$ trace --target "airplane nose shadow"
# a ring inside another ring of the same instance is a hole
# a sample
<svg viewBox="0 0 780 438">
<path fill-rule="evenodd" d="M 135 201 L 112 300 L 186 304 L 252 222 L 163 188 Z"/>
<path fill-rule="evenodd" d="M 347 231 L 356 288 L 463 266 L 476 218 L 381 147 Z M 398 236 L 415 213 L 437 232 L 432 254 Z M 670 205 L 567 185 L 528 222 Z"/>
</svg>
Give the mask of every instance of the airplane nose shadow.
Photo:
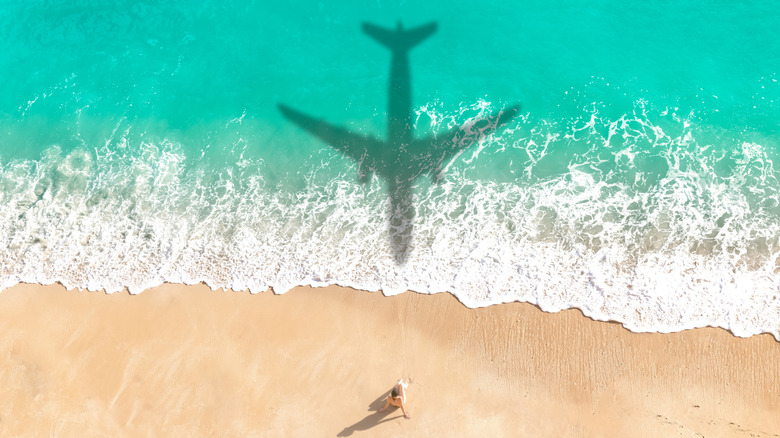
<svg viewBox="0 0 780 438">
<path fill-rule="evenodd" d="M 362 135 L 313 117 L 280 103 L 278 108 L 284 117 L 358 163 L 358 175 L 360 180 L 366 180 L 368 174 L 375 174 L 386 182 L 388 191 L 387 226 L 392 254 L 398 266 L 405 264 L 412 246 L 415 215 L 412 187 L 417 177 L 426 176 L 438 182 L 447 163 L 463 151 L 496 132 L 519 113 L 520 106 L 516 105 L 497 112 L 484 119 L 472 120 L 447 132 L 423 139 L 414 139 L 411 118 L 411 89 L 408 56 L 408 51 L 434 33 L 438 27 L 435 22 L 405 30 L 399 20 L 395 30 L 385 29 L 369 23 L 363 23 L 362 31 L 390 50 L 392 54 L 389 85 L 387 122 L 388 136 L 386 141 Z"/>
</svg>

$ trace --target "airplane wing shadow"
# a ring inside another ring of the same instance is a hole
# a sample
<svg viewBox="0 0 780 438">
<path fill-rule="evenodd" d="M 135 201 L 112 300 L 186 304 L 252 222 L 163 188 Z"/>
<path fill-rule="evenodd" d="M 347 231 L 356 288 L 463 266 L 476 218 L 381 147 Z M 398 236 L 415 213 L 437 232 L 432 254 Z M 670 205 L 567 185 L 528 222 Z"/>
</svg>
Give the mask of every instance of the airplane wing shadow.
<svg viewBox="0 0 780 438">
<path fill-rule="evenodd" d="M 456 157 L 474 145 L 482 142 L 492 135 L 497 133 L 519 114 L 521 106 L 517 104 L 508 108 L 499 111 L 487 117 L 474 118 L 461 125 L 442 134 L 413 142 L 412 147 L 421 149 L 421 154 L 432 154 L 436 157 L 432 162 L 437 167 L 426 169 L 433 181 L 438 182 L 443 176 L 442 169 Z"/>
<path fill-rule="evenodd" d="M 354 133 L 344 128 L 333 125 L 282 104 L 278 104 L 278 109 L 290 121 L 358 163 L 358 175 L 360 182 L 366 183 L 374 173 L 386 182 L 388 190 L 387 227 L 391 250 L 397 264 L 402 265 L 406 262 L 412 244 L 415 213 L 412 188 L 416 179 L 425 174 L 438 183 L 443 175 L 444 166 L 469 147 L 496 133 L 519 113 L 519 105 L 512 106 L 485 118 L 473 119 L 443 134 L 424 139 L 414 140 L 411 119 L 411 81 L 408 52 L 436 32 L 438 25 L 434 22 L 406 30 L 399 20 L 396 29 L 387 29 L 368 23 L 363 23 L 363 32 L 391 51 L 391 61 L 387 113 L 388 139 L 384 141 Z"/>
<path fill-rule="evenodd" d="M 283 104 L 278 104 L 280 111 L 290 121 L 358 163 L 359 180 L 363 181 L 373 172 L 387 183 L 388 203 L 386 211 L 388 236 L 394 259 L 400 265 L 405 263 L 411 247 L 416 212 L 413 203 L 413 184 L 418 177 L 426 175 L 438 183 L 443 177 L 443 169 L 450 161 L 469 148 L 498 132 L 519 113 L 520 106 L 516 105 L 498 112 L 488 117 L 472 119 L 460 126 L 437 136 L 415 141 L 402 151 L 387 151 L 392 145 L 373 138 L 360 135 L 297 111 Z"/>
</svg>

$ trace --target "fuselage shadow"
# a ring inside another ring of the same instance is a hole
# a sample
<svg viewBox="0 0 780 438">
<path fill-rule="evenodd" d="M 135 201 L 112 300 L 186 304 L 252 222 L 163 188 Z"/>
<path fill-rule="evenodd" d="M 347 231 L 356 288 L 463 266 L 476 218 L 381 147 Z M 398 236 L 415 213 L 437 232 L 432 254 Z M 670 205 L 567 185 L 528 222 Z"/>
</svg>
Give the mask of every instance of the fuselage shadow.
<svg viewBox="0 0 780 438">
<path fill-rule="evenodd" d="M 424 139 L 414 139 L 411 117 L 411 84 L 408 51 L 436 32 L 437 26 L 435 22 L 406 30 L 399 21 L 396 30 L 385 29 L 369 23 L 363 23 L 363 32 L 390 50 L 392 55 L 388 91 L 387 124 L 388 137 L 385 141 L 355 133 L 311 116 L 280 103 L 277 107 L 286 118 L 358 163 L 358 180 L 364 184 L 375 174 L 386 183 L 388 198 L 386 213 L 388 237 L 394 259 L 399 266 L 406 262 L 411 248 L 416 211 L 413 202 L 413 185 L 420 176 L 428 176 L 437 184 L 443 176 L 443 168 L 456 156 L 471 146 L 480 142 L 503 127 L 519 113 L 520 105 L 515 105 L 497 112 L 484 119 L 473 119 L 454 129 Z"/>
</svg>

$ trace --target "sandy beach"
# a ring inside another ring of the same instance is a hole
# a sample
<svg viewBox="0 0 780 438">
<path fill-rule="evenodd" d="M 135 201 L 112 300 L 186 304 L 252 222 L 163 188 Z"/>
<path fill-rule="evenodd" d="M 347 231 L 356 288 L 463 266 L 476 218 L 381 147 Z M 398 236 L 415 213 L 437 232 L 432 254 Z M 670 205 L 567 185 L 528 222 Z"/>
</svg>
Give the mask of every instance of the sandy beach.
<svg viewBox="0 0 780 438">
<path fill-rule="evenodd" d="M 468 310 L 449 294 L 425 295 L 408 292 L 394 297 L 342 288 L 297 288 L 285 294 L 212 291 L 206 286 L 165 285 L 140 294 L 67 291 L 63 286 L 18 285 L 0 293 L 0 436 L 79 436 L 270 436 L 309 437 L 360 436 L 707 437 L 780 437 L 780 345 L 769 334 L 740 339 L 721 329 L 705 328 L 670 334 L 633 334 L 615 323 L 594 322 L 575 309 L 549 315 L 531 305 L 516 303 Z M 412 418 L 406 421 L 399 410 L 375 414 L 397 378 L 410 379 L 408 408 Z"/>
</svg>

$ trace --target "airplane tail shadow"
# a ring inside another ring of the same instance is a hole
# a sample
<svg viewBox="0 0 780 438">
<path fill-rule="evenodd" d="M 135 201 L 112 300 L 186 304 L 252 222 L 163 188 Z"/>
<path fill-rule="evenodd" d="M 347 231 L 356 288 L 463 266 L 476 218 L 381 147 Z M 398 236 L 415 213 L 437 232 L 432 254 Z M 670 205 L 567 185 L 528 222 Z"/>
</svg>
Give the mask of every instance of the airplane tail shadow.
<svg viewBox="0 0 780 438">
<path fill-rule="evenodd" d="M 452 130 L 422 139 L 413 139 L 411 123 L 410 77 L 406 52 L 436 32 L 437 24 L 433 23 L 405 30 L 400 22 L 395 30 L 384 29 L 369 23 L 363 23 L 363 31 L 392 51 L 390 87 L 388 107 L 388 139 L 384 141 L 354 132 L 308 115 L 283 104 L 279 103 L 278 108 L 285 118 L 358 163 L 358 181 L 365 182 L 372 173 L 382 178 L 388 185 L 387 231 L 392 255 L 398 265 L 405 264 L 412 248 L 415 216 L 412 187 L 418 177 L 427 176 L 437 183 L 441 180 L 445 166 L 465 150 L 498 132 L 520 113 L 520 105 L 515 105 L 499 111 L 485 118 L 473 119 Z"/>
</svg>

